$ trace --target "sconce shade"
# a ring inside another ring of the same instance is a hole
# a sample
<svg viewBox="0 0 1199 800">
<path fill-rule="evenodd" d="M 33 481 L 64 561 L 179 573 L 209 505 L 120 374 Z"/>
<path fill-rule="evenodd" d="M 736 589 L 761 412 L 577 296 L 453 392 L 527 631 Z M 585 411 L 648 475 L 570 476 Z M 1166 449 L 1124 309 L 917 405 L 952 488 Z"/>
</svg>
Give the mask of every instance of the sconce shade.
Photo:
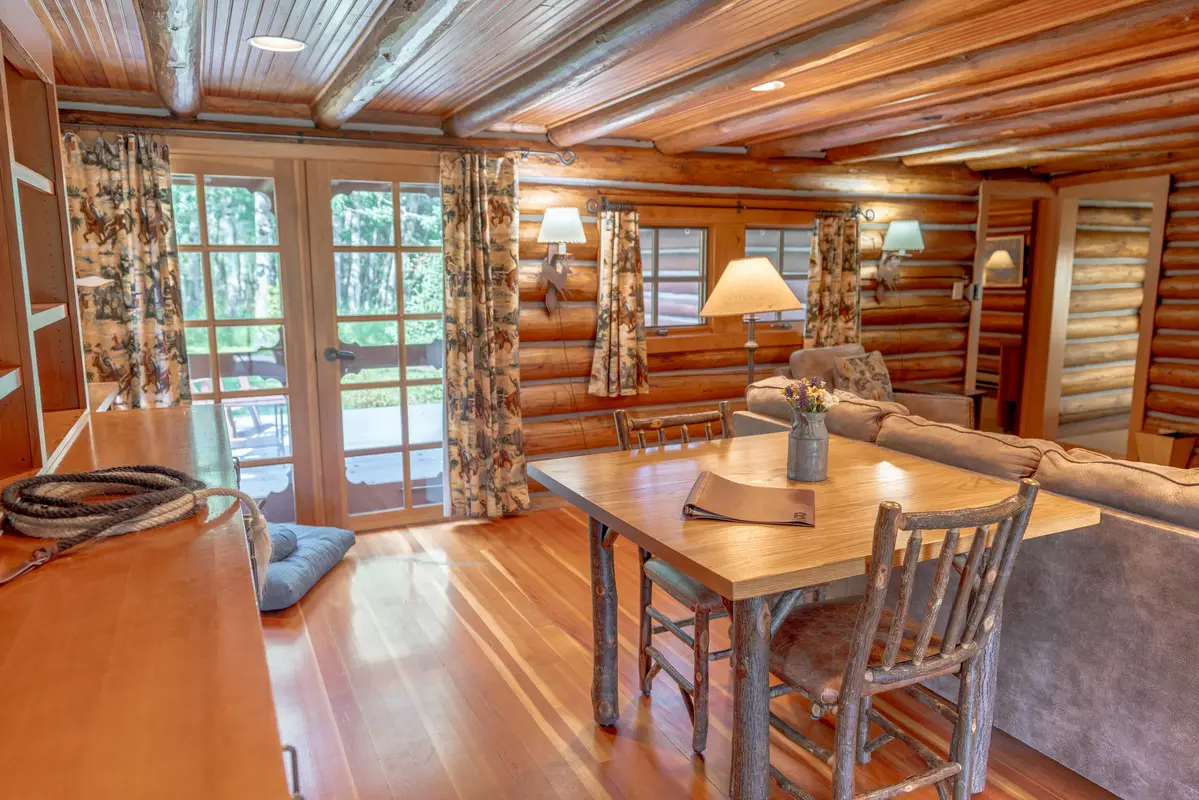
<svg viewBox="0 0 1199 800">
<path fill-rule="evenodd" d="M 730 261 L 701 311 L 699 316 L 706 317 L 738 315 L 801 309 L 803 306 L 771 262 L 763 256 Z"/>
<path fill-rule="evenodd" d="M 985 265 L 986 268 L 997 269 L 1013 269 L 1015 264 L 1009 252 L 1001 249 L 993 252 L 989 257 Z"/>
<path fill-rule="evenodd" d="M 924 245 L 919 220 L 894 220 L 889 223 L 881 249 L 885 251 L 920 251 L 924 249 Z"/>
<path fill-rule="evenodd" d="M 582 225 L 579 210 L 573 207 L 549 207 L 545 211 L 537 241 L 541 243 L 558 243 L 562 244 L 579 243 L 585 243 L 586 239 Z"/>
</svg>

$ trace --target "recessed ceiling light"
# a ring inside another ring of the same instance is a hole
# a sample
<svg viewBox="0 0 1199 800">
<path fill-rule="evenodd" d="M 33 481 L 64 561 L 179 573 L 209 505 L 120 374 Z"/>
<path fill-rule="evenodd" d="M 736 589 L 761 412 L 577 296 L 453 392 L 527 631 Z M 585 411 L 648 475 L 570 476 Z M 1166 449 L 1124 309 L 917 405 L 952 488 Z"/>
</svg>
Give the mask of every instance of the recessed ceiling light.
<svg viewBox="0 0 1199 800">
<path fill-rule="evenodd" d="M 760 92 L 764 92 L 776 90 L 783 87 L 785 85 L 783 81 L 777 80 L 774 80 L 752 87 L 750 91 Z"/>
<path fill-rule="evenodd" d="M 290 38 L 278 36 L 253 36 L 247 42 L 252 46 L 261 49 L 276 52 L 299 52 L 307 46 L 304 42 Z"/>
</svg>

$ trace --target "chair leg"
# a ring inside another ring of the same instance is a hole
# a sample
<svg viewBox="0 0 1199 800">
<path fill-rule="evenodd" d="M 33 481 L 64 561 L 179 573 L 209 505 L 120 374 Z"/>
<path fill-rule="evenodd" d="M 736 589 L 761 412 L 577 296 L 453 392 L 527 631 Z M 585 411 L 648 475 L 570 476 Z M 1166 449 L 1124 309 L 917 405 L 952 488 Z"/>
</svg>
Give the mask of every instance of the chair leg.
<svg viewBox="0 0 1199 800">
<path fill-rule="evenodd" d="M 834 752 L 833 777 L 833 800 L 854 800 L 854 775 L 860 715 L 861 698 L 843 699 L 836 721 L 836 740 Z"/>
<path fill-rule="evenodd" d="M 975 685 L 980 678 L 979 669 L 981 660 L 976 656 L 967 661 L 961 670 L 958 706 L 958 716 L 953 732 L 950 751 L 950 759 L 961 765 L 961 771 L 954 777 L 953 792 L 953 800 L 970 800 L 971 794 L 973 761 L 974 729 L 978 721 L 979 711 L 975 697 Z"/>
<path fill-rule="evenodd" d="M 872 697 L 867 696 L 860 699 L 857 729 L 856 752 L 858 764 L 867 765 L 871 759 L 871 755 L 866 749 L 866 745 L 869 740 L 870 719 L 869 715 L 872 705 Z"/>
<path fill-rule="evenodd" d="M 694 632 L 694 677 L 693 752 L 700 754 L 705 750 L 708 731 L 709 665 L 709 611 L 700 610 L 695 613 Z"/>
<path fill-rule="evenodd" d="M 644 696 L 649 696 L 652 688 L 652 679 L 650 675 L 653 662 L 647 651 L 651 643 L 653 621 L 647 611 L 652 602 L 652 583 L 644 571 L 644 563 L 650 559 L 650 553 L 643 549 L 639 549 L 640 562 L 642 566 L 640 573 L 640 619 L 639 642 L 639 679 L 641 691 Z"/>
</svg>

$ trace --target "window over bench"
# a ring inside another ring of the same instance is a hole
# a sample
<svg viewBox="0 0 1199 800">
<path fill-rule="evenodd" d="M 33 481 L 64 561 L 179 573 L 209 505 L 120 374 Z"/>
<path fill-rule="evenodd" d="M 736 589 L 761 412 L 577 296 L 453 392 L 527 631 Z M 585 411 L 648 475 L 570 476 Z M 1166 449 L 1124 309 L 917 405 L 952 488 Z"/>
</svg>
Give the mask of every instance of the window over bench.
<svg viewBox="0 0 1199 800">
<path fill-rule="evenodd" d="M 649 227 L 640 228 L 644 291 L 645 323 L 647 329 L 693 326 L 702 324 L 699 312 L 704 302 L 707 270 L 707 230 L 703 228 Z"/>
<path fill-rule="evenodd" d="M 800 300 L 806 304 L 811 242 L 811 230 L 804 229 L 747 228 L 745 252 L 746 257 L 767 257 Z M 805 310 L 798 310 L 757 315 L 759 320 L 795 322 L 805 320 Z"/>
</svg>

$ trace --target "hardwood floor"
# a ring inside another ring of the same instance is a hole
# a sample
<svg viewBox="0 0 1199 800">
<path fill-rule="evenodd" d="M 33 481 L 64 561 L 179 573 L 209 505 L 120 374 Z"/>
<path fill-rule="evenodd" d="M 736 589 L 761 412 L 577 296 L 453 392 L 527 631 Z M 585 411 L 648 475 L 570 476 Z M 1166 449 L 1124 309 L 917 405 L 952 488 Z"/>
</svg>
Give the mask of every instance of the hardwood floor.
<svg viewBox="0 0 1199 800">
<path fill-rule="evenodd" d="M 595 728 L 590 715 L 591 633 L 585 517 L 573 509 L 553 509 L 499 522 L 441 524 L 360 535 L 349 555 L 296 608 L 263 617 L 282 740 L 298 747 L 303 794 L 307 798 L 414 798 L 424 800 L 491 798 L 725 798 L 729 777 L 731 701 L 727 661 L 713 665 L 709 745 L 704 758 L 691 757 L 689 720 L 677 690 L 666 677 L 655 682 L 653 698 L 641 698 L 636 681 L 637 550 L 622 540 L 616 548 L 620 619 L 621 722 L 615 734 Z M 993 743 L 988 790 L 979 797 L 995 800 L 1049 799 L 1092 800 L 1115 797 L 997 730 Z M 876 707 L 944 754 L 949 726 L 927 708 L 901 695 L 877 699 Z M 892 782 L 923 769 L 920 759 L 897 742 L 878 750 L 871 764 L 858 770 L 858 791 Z M 773 763 L 818 798 L 830 797 L 828 768 L 774 736 Z M 834 731 L 827 722 L 811 722 L 804 701 L 789 699 L 774 702 L 806 734 L 829 745 Z M 683 665 L 688 656 L 671 636 L 655 637 Z M 712 649 L 728 646 L 725 624 L 715 622 Z M 936 798 L 929 789 L 910 793 L 912 798 Z M 660 591 L 654 601 L 670 610 Z M 775 786 L 771 798 L 787 797 Z"/>
</svg>

